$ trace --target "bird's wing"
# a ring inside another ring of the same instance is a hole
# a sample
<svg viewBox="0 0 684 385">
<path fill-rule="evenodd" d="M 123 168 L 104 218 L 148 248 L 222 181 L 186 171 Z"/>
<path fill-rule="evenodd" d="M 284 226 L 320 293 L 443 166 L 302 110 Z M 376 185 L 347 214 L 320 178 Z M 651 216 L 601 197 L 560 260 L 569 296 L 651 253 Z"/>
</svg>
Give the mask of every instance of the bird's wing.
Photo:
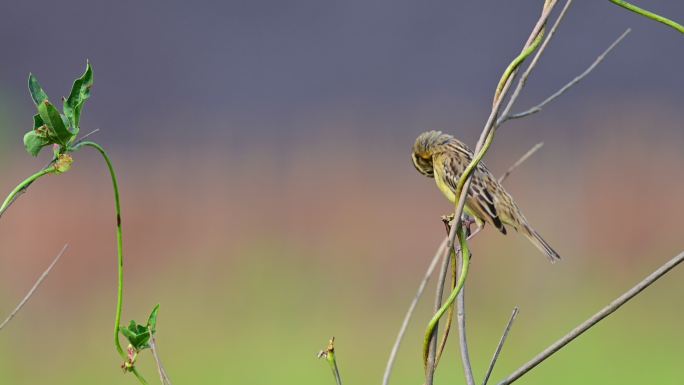
<svg viewBox="0 0 684 385">
<path fill-rule="evenodd" d="M 489 175 L 483 175 L 481 170 L 477 169 L 473 175 L 469 193 L 472 195 L 473 199 L 480 208 L 481 211 L 489 218 L 491 222 L 498 230 L 504 234 L 506 234 L 506 229 L 502 221 L 496 208 L 495 201 L 493 194 L 487 187 L 484 177 Z"/>
<path fill-rule="evenodd" d="M 487 188 L 487 180 L 493 177 L 486 167 L 480 163 L 471 177 L 471 183 L 468 196 L 468 205 L 479 214 L 483 216 L 483 220 L 492 224 L 500 231 L 506 235 L 506 229 L 497 211 L 493 194 Z M 458 181 L 462 173 L 460 164 L 456 164 L 457 160 L 452 160 L 450 167 L 446 167 L 446 171 L 444 177 L 445 181 L 452 189 L 455 193 Z M 458 174 L 453 172 L 458 170 Z"/>
</svg>

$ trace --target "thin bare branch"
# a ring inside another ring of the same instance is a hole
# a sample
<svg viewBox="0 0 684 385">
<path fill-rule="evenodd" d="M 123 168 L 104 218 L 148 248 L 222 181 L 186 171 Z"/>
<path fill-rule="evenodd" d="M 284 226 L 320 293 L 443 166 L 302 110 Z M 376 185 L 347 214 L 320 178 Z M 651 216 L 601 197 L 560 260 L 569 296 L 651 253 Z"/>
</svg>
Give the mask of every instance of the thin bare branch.
<svg viewBox="0 0 684 385">
<path fill-rule="evenodd" d="M 516 87 L 506 106 L 496 124 L 497 127 L 508 119 L 507 116 L 521 93 L 532 71 L 533 71 L 546 48 L 553 37 L 560 23 L 564 18 L 573 0 L 567 0 L 564 6 L 547 36 L 537 51 L 534 57 L 520 78 Z"/>
<path fill-rule="evenodd" d="M 450 248 L 445 248 L 443 255 L 443 263 L 440 269 L 439 278 L 437 285 L 433 312 L 435 313 L 440 310 L 442 303 L 442 295 L 450 261 Z M 425 385 L 433 385 L 434 375 L 436 360 L 438 326 L 435 327 L 431 337 L 426 366 L 426 381 Z"/>
<path fill-rule="evenodd" d="M 516 318 L 519 311 L 519 307 L 515 306 L 509 320 L 506 326 L 499 342 L 496 348 L 485 376 L 483 381 L 483 385 L 487 385 L 489 379 L 500 354 L 507 337 Z"/>
<path fill-rule="evenodd" d="M 507 385 L 512 383 L 518 379 L 572 341 L 586 331 L 617 310 L 627 302 L 636 296 L 653 283 L 670 271 L 684 260 L 684 251 L 660 267 L 633 287 L 595 314 L 555 342 L 535 357 L 499 383 L 499 385 Z"/>
<path fill-rule="evenodd" d="M 159 357 L 158 350 L 156 342 L 156 339 L 153 334 L 150 340 L 150 348 L 152 352 L 158 371 L 162 385 L 172 385 L 171 381 Z"/>
<path fill-rule="evenodd" d="M 475 381 L 473 376 L 472 367 L 470 361 L 466 332 L 465 300 L 464 294 L 465 286 L 463 287 L 458 295 L 456 303 L 457 311 L 457 320 L 459 334 L 459 338 L 461 357 L 467 385 L 475 385 Z M 459 253 L 458 260 L 459 272 L 463 263 L 463 259 L 461 253 Z"/>
<path fill-rule="evenodd" d="M 523 163 L 544 145 L 544 142 L 539 142 L 529 150 L 511 166 L 509 168 L 499 179 L 499 183 L 501 183 L 518 167 Z"/>
<path fill-rule="evenodd" d="M 593 71 L 616 46 L 632 31 L 628 29 L 620 35 L 602 54 L 598 56 L 590 66 L 583 72 L 546 99 L 537 105 L 525 111 L 511 115 L 506 117 L 506 120 L 511 119 L 516 119 L 525 117 L 541 111 L 546 105 L 560 96 L 573 86 L 577 84 Z"/>
<path fill-rule="evenodd" d="M 390 354 L 383 377 L 382 385 L 388 385 L 390 377 L 398 352 L 400 346 L 407 329 L 416 307 L 435 268 L 438 262 L 443 255 L 447 244 L 448 238 L 445 238 L 440 245 L 438 249 L 433 257 L 423 278 L 404 318 L 400 329 Z"/>
<path fill-rule="evenodd" d="M 66 244 L 56 256 L 48 267 L 41 275 L 26 295 L 4 321 L 0 325 L 0 330 L 2 330 L 16 315 L 28 301 L 32 297 L 36 290 L 43 281 L 48 275 L 68 248 Z"/>
<path fill-rule="evenodd" d="M 100 131 L 100 129 L 95 129 L 87 133 L 77 140 L 76 140 L 72 146 L 75 146 L 84 141 L 89 137 Z"/>
</svg>

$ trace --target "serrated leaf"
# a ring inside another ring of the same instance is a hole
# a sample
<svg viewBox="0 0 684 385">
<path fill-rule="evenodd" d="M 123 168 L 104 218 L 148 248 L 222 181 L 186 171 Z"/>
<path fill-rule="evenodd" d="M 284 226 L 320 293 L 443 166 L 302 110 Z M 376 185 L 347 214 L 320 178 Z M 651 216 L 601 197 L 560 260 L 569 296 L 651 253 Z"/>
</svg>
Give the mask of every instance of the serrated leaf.
<svg viewBox="0 0 684 385">
<path fill-rule="evenodd" d="M 47 145 L 51 144 L 50 140 L 45 137 L 46 136 L 39 134 L 37 131 L 33 130 L 25 134 L 23 139 L 25 148 L 29 154 L 33 156 L 37 156 L 41 149 Z"/>
<path fill-rule="evenodd" d="M 29 74 L 28 85 L 31 96 L 36 106 L 38 106 L 48 99 L 47 95 L 39 84 L 36 78 L 33 74 Z"/>
<path fill-rule="evenodd" d="M 48 128 L 48 136 L 53 142 L 65 147 L 73 135 L 64 124 L 62 117 L 57 109 L 47 100 L 46 100 L 38 105 L 38 110 L 40 117 Z"/>
<path fill-rule="evenodd" d="M 147 326 L 152 334 L 154 335 L 156 332 L 156 325 L 158 312 L 160 304 L 157 304 L 153 309 L 149 317 L 147 322 Z"/>
<path fill-rule="evenodd" d="M 76 135 L 80 128 L 80 116 L 83 105 L 90 96 L 90 90 L 93 84 L 93 76 L 92 67 L 88 61 L 84 74 L 79 78 L 74 81 L 69 97 L 64 102 L 63 110 L 67 118 L 71 124 L 73 134 Z"/>
</svg>

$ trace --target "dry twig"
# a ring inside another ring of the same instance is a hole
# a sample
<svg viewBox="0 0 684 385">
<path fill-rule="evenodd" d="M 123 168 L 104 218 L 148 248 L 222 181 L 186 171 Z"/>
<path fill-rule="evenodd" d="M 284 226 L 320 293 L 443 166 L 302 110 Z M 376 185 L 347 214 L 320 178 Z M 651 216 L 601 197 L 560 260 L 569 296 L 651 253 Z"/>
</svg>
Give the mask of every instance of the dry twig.
<svg viewBox="0 0 684 385">
<path fill-rule="evenodd" d="M 483 381 L 483 385 L 486 385 L 489 379 L 500 354 L 504 344 L 511 329 L 512 325 L 516 318 L 519 311 L 517 305 L 513 310 L 513 311 L 496 348 L 485 376 Z"/>
<path fill-rule="evenodd" d="M 156 339 L 153 334 L 150 339 L 150 348 L 152 352 L 158 371 L 162 385 L 172 385 L 171 381 L 159 357 L 156 343 Z"/>
<path fill-rule="evenodd" d="M 507 118 L 507 116 L 520 95 L 527 82 L 527 80 L 537 64 L 541 56 L 546 49 L 550 41 L 553 37 L 558 27 L 565 16 L 573 0 L 567 0 L 564 6 L 546 38 L 541 44 L 535 55 L 529 65 L 521 76 L 515 89 L 506 106 L 501 114 L 501 117 L 495 122 L 494 129 L 495 129 L 503 123 Z"/>
<path fill-rule="evenodd" d="M 443 263 L 439 275 L 436 292 L 433 313 L 439 311 L 442 305 L 442 295 L 446 279 L 446 277 L 450 261 L 450 252 L 454 252 L 449 248 L 445 248 L 445 251 L 443 255 Z M 428 385 L 432 384 L 434 377 L 434 370 L 437 360 L 436 361 L 437 344 L 438 324 L 434 329 L 431 337 L 430 346 L 426 363 L 426 384 Z"/>
<path fill-rule="evenodd" d="M 461 347 L 460 351 L 461 353 L 461 358 L 463 365 L 467 385 L 475 385 L 475 382 L 470 361 L 469 351 L 467 342 L 466 329 L 465 304 L 465 285 L 463 287 L 458 295 L 456 304 L 457 310 L 457 320 L 459 335 L 459 342 Z M 463 263 L 463 258 L 461 253 L 459 253 L 458 260 L 459 272 Z"/>
<path fill-rule="evenodd" d="M 438 262 L 443 255 L 447 244 L 448 239 L 446 237 L 440 245 L 430 263 L 423 279 L 420 283 L 417 292 L 412 301 L 403 320 L 403 321 L 389 357 L 383 377 L 382 385 L 387 385 L 398 353 L 398 351 L 415 309 Z"/>
<path fill-rule="evenodd" d="M 66 244 L 56 256 L 48 267 L 41 275 L 26 295 L 4 321 L 0 325 L 0 330 L 2 330 L 16 315 L 28 301 L 33 295 L 39 286 L 48 275 L 68 248 Z"/>
<path fill-rule="evenodd" d="M 504 180 L 518 167 L 530 157 L 545 144 L 541 142 L 535 145 L 517 161 L 511 166 L 509 168 L 498 180 L 499 183 L 503 183 Z"/>
<path fill-rule="evenodd" d="M 594 70 L 604 59 L 632 30 L 628 28 L 600 55 L 592 63 L 588 68 L 565 85 L 553 94 L 537 105 L 525 111 L 504 117 L 504 120 L 523 118 L 541 111 L 546 105 L 560 96 L 573 86 L 577 84 Z"/>
<path fill-rule="evenodd" d="M 572 341 L 586 331 L 617 310 L 623 305 L 671 270 L 684 260 L 684 251 L 660 267 L 633 287 L 588 319 L 551 345 L 502 381 L 497 385 L 506 385 L 510 384 L 518 379 Z"/>
</svg>

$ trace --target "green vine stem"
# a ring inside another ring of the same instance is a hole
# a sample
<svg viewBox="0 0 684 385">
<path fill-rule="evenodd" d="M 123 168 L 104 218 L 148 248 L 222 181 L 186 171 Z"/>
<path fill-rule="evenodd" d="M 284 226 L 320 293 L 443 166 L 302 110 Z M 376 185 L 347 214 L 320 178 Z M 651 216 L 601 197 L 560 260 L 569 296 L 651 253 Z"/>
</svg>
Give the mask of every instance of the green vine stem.
<svg viewBox="0 0 684 385">
<path fill-rule="evenodd" d="M 144 385 L 148 385 L 148 383 L 144 378 L 137 370 L 135 367 L 131 370 L 135 376 L 139 381 L 140 383 Z"/>
<path fill-rule="evenodd" d="M 556 3 L 555 1 L 545 0 L 542 15 L 536 25 L 532 35 L 521 52 L 507 67 L 498 83 L 494 98 L 492 111 L 479 140 L 472 160 L 461 175 L 457 184 L 455 195 L 456 196 L 454 217 L 456 221 L 450 232 L 447 245 L 448 249 L 454 249 L 457 236 L 463 253 L 463 265 L 459 281 L 446 302 L 429 322 L 423 345 L 423 358 L 428 384 L 431 384 L 430 378 L 435 366 L 429 364 L 430 348 L 430 342 L 433 337 L 435 328 L 443 315 L 456 298 L 463 287 L 468 271 L 470 254 L 465 243 L 465 237 L 461 223 L 461 217 L 465 204 L 465 192 L 469 188 L 471 175 L 492 144 L 497 127 L 496 121 L 503 99 L 517 71 L 523 62 L 540 46 L 543 39 L 545 25 L 551 11 Z"/>
<path fill-rule="evenodd" d="M 465 227 L 459 224 L 459 227 L 457 232 L 460 245 L 460 252 L 462 253 L 463 263 L 458 281 L 456 285 L 442 306 L 431 319 L 428 325 L 424 339 L 423 346 L 423 357 L 426 368 L 427 364 L 429 352 L 429 346 L 437 324 L 446 311 L 451 307 L 463 287 L 468 274 L 470 258 L 470 254 L 469 247 L 467 243 L 467 235 Z"/>
<path fill-rule="evenodd" d="M 475 150 L 476 154 L 461 175 L 456 188 L 455 196 L 460 198 L 456 200 L 454 217 L 460 222 L 460 217 L 463 211 L 465 204 L 465 194 L 463 194 L 463 190 L 469 187 L 470 177 L 472 173 L 488 150 L 493 140 L 497 128 L 496 117 L 502 102 L 502 96 L 507 90 L 510 83 L 516 72 L 523 62 L 540 46 L 544 32 L 544 23 L 531 43 L 521 51 L 521 53 L 511 62 L 502 75 L 499 82 L 495 94 L 493 111 L 486 125 L 482 135 L 487 135 L 484 139 L 481 137 Z M 555 3 L 547 0 L 544 6 L 544 11 L 541 17 L 547 16 Z M 449 247 L 453 249 L 456 233 L 453 228 L 449 236 Z"/>
<path fill-rule="evenodd" d="M 684 34 L 684 26 L 672 20 L 651 12 L 641 8 L 622 0 L 609 0 L 613 3 L 630 11 L 668 26 L 674 29 L 683 34 Z"/>
<path fill-rule="evenodd" d="M 109 157 L 103 147 L 94 142 L 88 141 L 84 141 L 74 146 L 73 151 L 77 150 L 81 147 L 86 146 L 94 148 L 101 154 L 107 165 L 111 177 L 114 195 L 116 216 L 116 232 L 117 248 L 118 270 L 118 284 L 116 312 L 114 330 L 114 340 L 115 346 L 122 359 L 126 360 L 126 355 L 119 341 L 119 334 L 122 310 L 123 296 L 123 251 L 122 228 L 119 191 L 115 170 Z"/>
<path fill-rule="evenodd" d="M 335 379 L 336 385 L 342 385 L 342 382 L 339 370 L 335 356 L 335 350 L 334 345 L 335 339 L 333 336 L 329 341 L 329 342 L 326 348 L 318 353 L 318 358 L 325 358 L 329 365 L 331 369 L 333 375 Z"/>
<path fill-rule="evenodd" d="M 445 329 L 442 337 L 438 345 L 436 352 L 435 363 L 435 367 L 438 366 L 445 348 L 450 332 L 455 312 L 455 307 L 453 304 L 449 307 L 449 311 L 447 315 L 447 319 L 445 323 Z M 458 276 L 458 271 L 456 255 L 452 247 L 450 251 L 451 266 L 452 274 L 451 291 L 456 287 Z"/>
<path fill-rule="evenodd" d="M 7 209 L 17 197 L 35 181 L 43 176 L 56 172 L 56 169 L 54 165 L 50 165 L 50 166 L 41 170 L 30 176 L 16 186 L 10 193 L 5 200 L 0 208 L 0 216 L 2 216 Z"/>
<path fill-rule="evenodd" d="M 114 195 L 116 218 L 117 261 L 118 271 L 118 280 L 117 297 L 116 312 L 114 330 L 114 343 L 116 348 L 122 359 L 126 360 L 127 357 L 120 343 L 119 337 L 123 300 L 123 276 L 124 272 L 123 263 L 123 241 L 121 216 L 120 199 L 118 184 L 116 173 L 110 158 L 104 148 L 95 142 L 87 141 L 82 141 L 72 148 L 72 151 L 75 151 L 82 147 L 86 146 L 91 147 L 98 151 L 106 162 L 111 178 Z M 140 383 L 144 385 L 149 384 L 134 366 L 131 370 Z"/>
<path fill-rule="evenodd" d="M 509 65 L 504 72 L 497 86 L 494 100 L 498 100 L 506 82 L 507 82 L 511 75 L 522 63 L 528 56 L 538 48 L 542 41 L 544 36 L 544 29 L 542 28 L 535 38 L 532 44 L 521 52 Z"/>
</svg>

